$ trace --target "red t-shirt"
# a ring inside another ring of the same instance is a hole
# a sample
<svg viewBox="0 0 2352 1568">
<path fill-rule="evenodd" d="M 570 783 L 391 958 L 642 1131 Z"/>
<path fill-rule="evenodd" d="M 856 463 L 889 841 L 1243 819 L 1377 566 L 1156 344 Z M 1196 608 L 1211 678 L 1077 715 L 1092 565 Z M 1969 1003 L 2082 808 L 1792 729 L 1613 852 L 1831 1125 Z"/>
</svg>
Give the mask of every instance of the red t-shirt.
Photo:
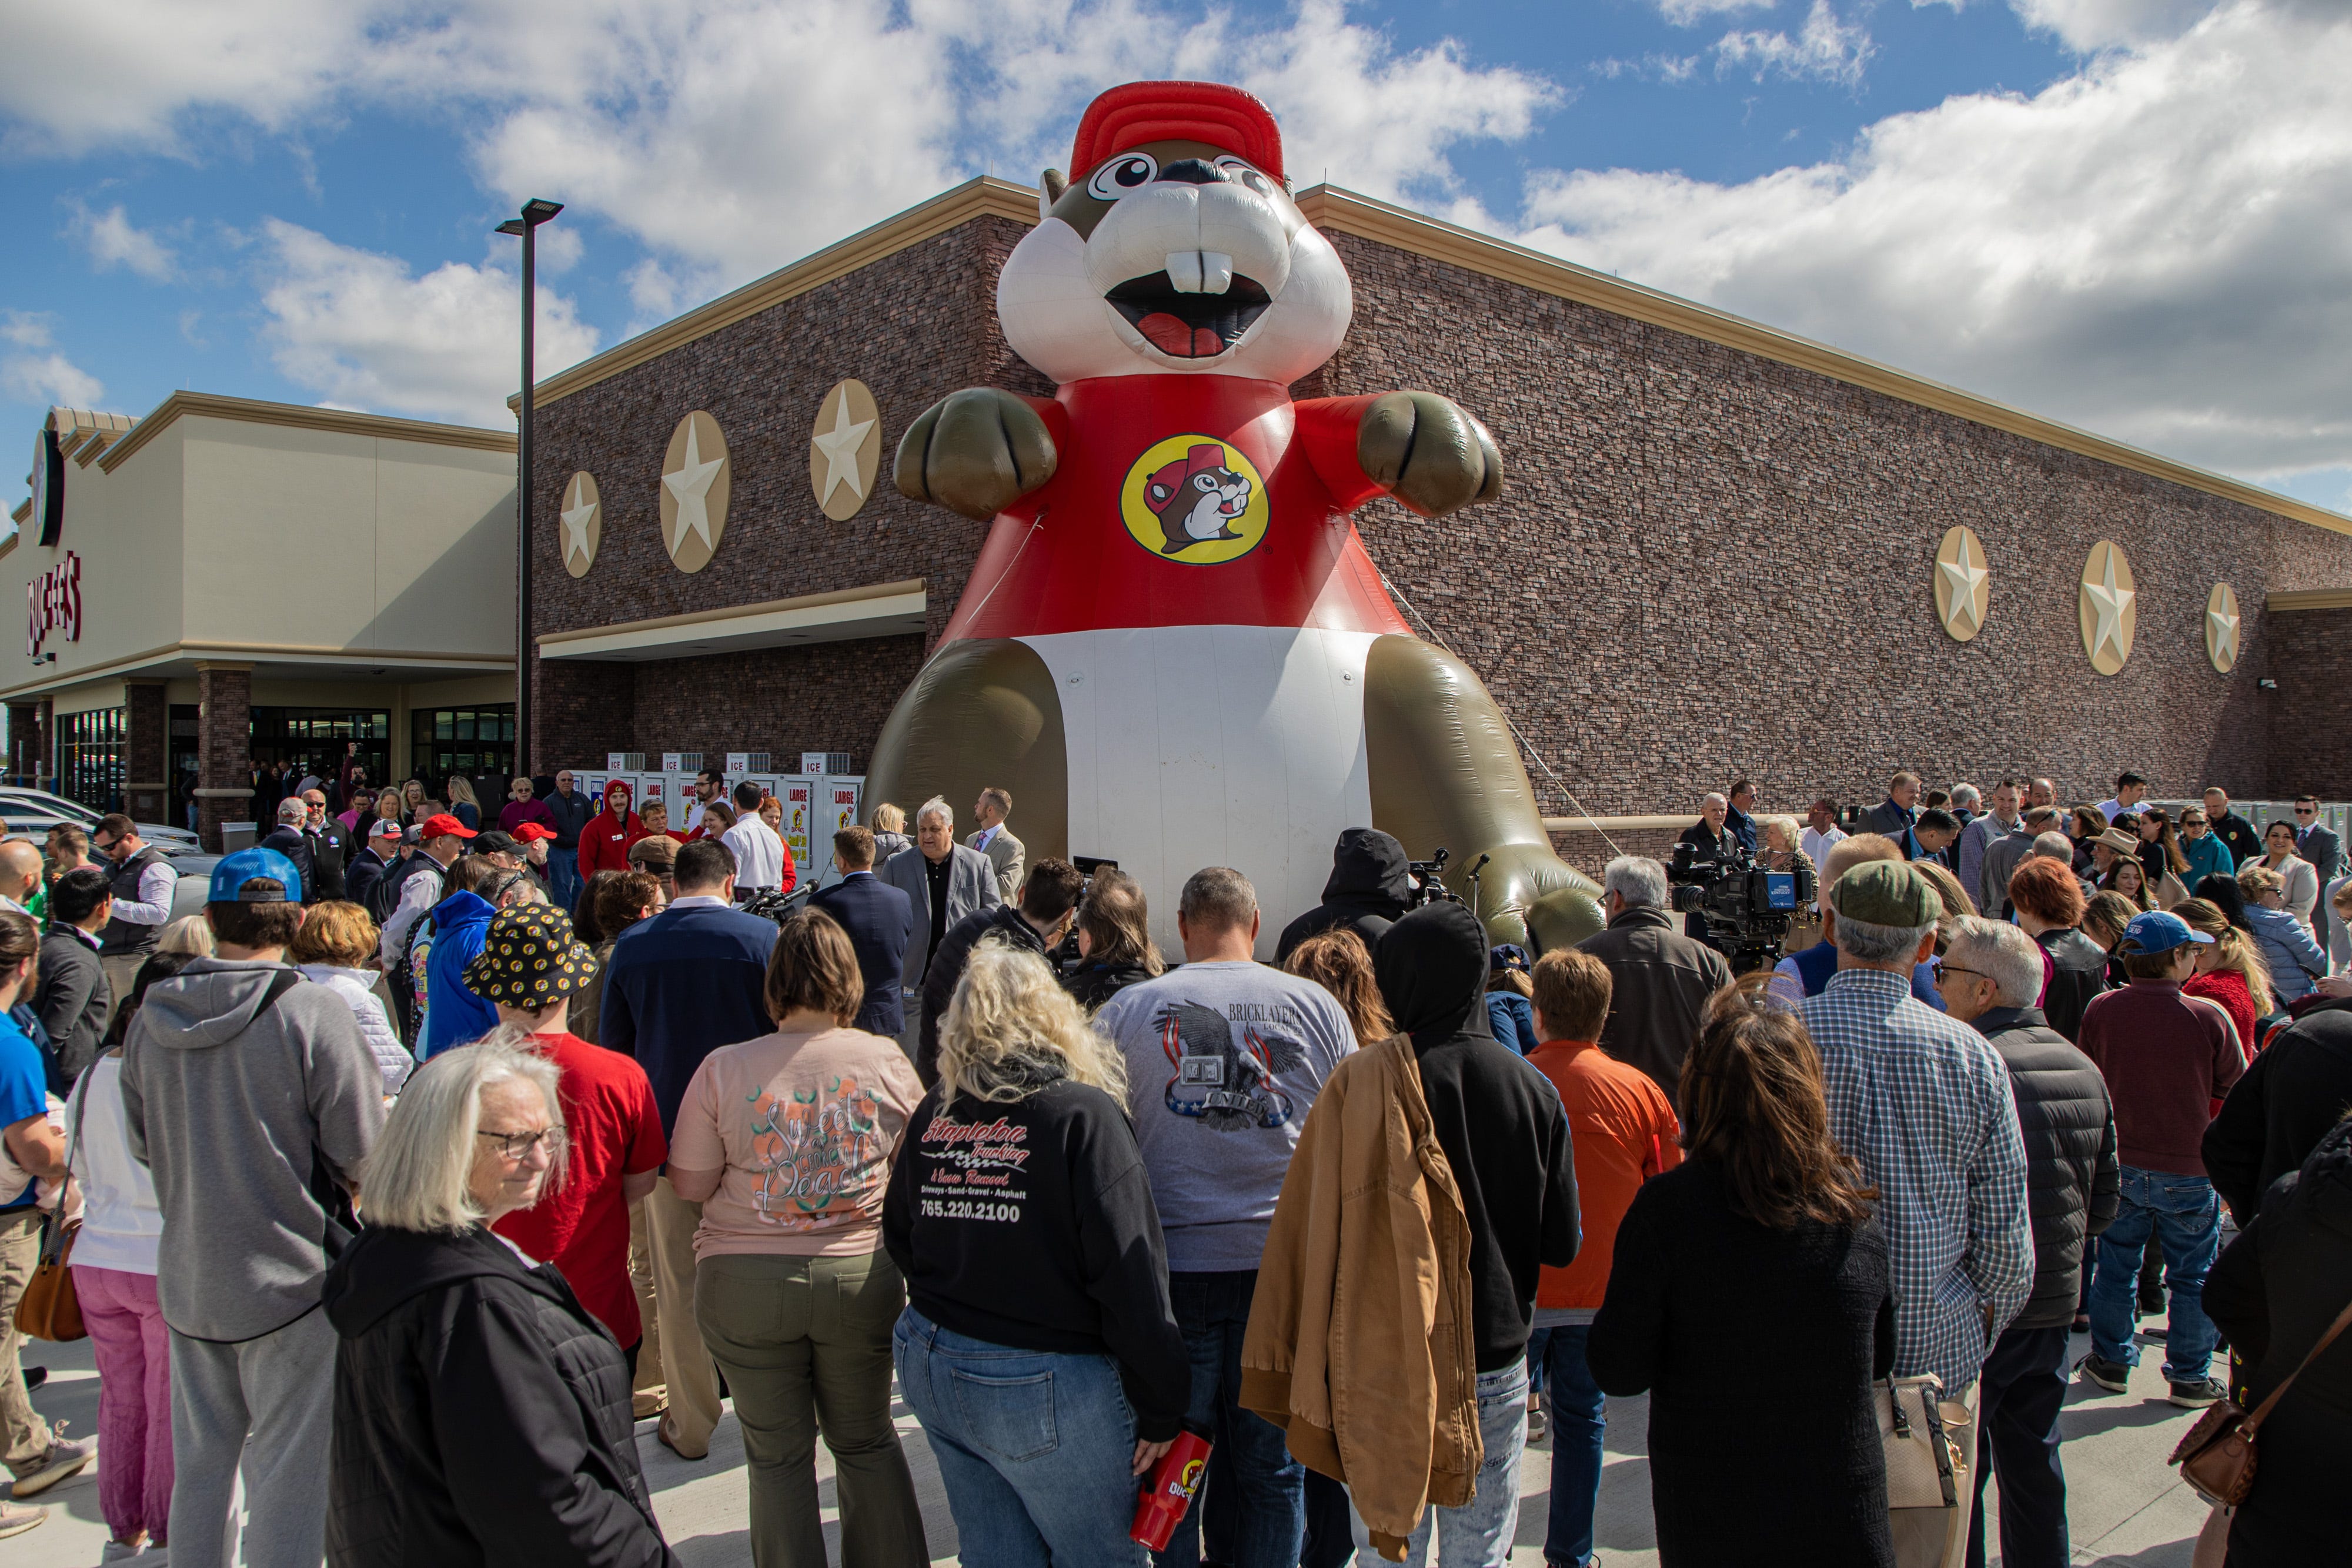
<svg viewBox="0 0 2352 1568">
<path fill-rule="evenodd" d="M 629 1220 L 621 1178 L 659 1168 L 667 1157 L 667 1146 L 652 1088 L 645 1071 L 633 1059 L 565 1034 L 532 1036 L 531 1045 L 559 1067 L 561 1097 L 571 1142 L 566 1183 L 530 1209 L 510 1213 L 492 1228 L 534 1259 L 556 1265 L 587 1310 L 607 1326 L 625 1349 L 642 1337 L 642 1323 L 627 1266 Z"/>
</svg>

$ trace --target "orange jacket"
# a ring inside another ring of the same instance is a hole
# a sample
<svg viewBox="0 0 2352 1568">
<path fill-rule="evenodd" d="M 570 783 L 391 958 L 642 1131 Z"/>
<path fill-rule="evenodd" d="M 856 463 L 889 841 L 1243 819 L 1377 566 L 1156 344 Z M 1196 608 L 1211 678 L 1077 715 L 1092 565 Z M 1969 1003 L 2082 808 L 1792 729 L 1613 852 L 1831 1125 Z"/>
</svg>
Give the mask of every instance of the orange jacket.
<svg viewBox="0 0 2352 1568">
<path fill-rule="evenodd" d="M 1606 1292 L 1618 1226 L 1644 1180 L 1681 1163 L 1678 1120 L 1664 1094 L 1646 1072 L 1610 1057 L 1594 1042 L 1551 1040 L 1541 1042 L 1528 1058 L 1558 1089 L 1571 1130 L 1583 1239 L 1573 1264 L 1541 1270 L 1537 1303 L 1539 1309 L 1599 1309 Z"/>
<path fill-rule="evenodd" d="M 1243 1352 L 1242 1405 L 1285 1429 L 1290 1453 L 1307 1466 L 1344 1483 L 1382 1556 L 1399 1562 L 1425 1505 L 1460 1507 L 1471 1500 L 1484 1454 L 1477 1415 L 1467 1215 L 1430 1115 L 1410 1038 L 1398 1035 L 1344 1058 L 1316 1099 L 1287 1171 L 1263 1255 Z"/>
</svg>

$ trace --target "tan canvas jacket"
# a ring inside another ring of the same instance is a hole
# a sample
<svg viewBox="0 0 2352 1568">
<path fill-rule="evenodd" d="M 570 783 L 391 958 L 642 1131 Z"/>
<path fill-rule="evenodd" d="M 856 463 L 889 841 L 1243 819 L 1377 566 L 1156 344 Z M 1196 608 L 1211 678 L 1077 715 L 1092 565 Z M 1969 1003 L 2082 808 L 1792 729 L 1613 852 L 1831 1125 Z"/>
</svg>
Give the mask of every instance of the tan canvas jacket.
<svg viewBox="0 0 2352 1568">
<path fill-rule="evenodd" d="M 1301 1133 L 1265 1245 L 1244 1347 L 1241 1403 L 1286 1430 L 1288 1450 L 1306 1466 L 1344 1482 L 1382 1556 L 1399 1562 L 1426 1505 L 1458 1507 L 1470 1501 L 1484 1453 L 1477 1416 L 1467 1217 L 1447 1160 L 1435 1136 L 1409 1037 L 1398 1035 L 1345 1059 L 1323 1088 Z"/>
</svg>

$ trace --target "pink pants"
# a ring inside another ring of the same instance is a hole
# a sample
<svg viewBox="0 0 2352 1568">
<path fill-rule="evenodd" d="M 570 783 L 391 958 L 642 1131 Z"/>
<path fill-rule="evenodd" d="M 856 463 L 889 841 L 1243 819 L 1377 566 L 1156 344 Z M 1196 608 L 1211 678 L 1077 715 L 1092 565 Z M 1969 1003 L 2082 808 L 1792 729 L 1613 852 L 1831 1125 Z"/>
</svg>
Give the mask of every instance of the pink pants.
<svg viewBox="0 0 2352 1568">
<path fill-rule="evenodd" d="M 131 1540 L 142 1528 L 156 1545 L 166 1542 L 174 1472 L 168 1334 L 159 1307 L 155 1276 L 74 1264 L 73 1274 L 77 1298 L 93 1345 L 100 1385 L 98 1432 L 101 1458 L 99 1473 L 100 1506 L 115 1540 Z"/>
</svg>

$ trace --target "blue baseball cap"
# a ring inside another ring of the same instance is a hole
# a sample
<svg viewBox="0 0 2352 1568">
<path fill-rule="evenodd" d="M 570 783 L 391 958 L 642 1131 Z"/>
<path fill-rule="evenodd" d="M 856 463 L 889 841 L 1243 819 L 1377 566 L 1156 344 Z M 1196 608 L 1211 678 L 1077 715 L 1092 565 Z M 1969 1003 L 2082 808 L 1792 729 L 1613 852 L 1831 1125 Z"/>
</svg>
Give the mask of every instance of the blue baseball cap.
<svg viewBox="0 0 2352 1568">
<path fill-rule="evenodd" d="M 301 882 L 294 863 L 280 852 L 256 846 L 226 856 L 216 863 L 211 875 L 207 897 L 209 903 L 279 902 L 300 896 Z M 245 883 L 256 878 L 277 879 L 284 892 L 275 894 L 245 895 L 241 891 Z"/>
<path fill-rule="evenodd" d="M 2194 930 L 2175 915 L 2164 912 L 2146 912 L 2135 916 L 2126 925 L 2120 946 L 2120 951 L 2131 956 L 2158 956 L 2189 944 L 2211 945 L 2215 940 L 2212 936 Z"/>
</svg>

